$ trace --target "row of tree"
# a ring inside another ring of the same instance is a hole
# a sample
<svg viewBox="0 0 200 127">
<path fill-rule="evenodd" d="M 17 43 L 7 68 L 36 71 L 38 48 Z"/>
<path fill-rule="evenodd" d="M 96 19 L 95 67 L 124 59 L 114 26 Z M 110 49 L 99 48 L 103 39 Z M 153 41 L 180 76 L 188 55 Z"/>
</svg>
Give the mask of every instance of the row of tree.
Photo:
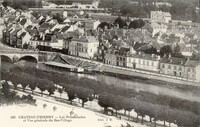
<svg viewBox="0 0 200 127">
<path fill-rule="evenodd" d="M 22 72 L 18 71 L 20 72 L 15 72 L 11 73 L 7 72 L 3 72 L 3 79 L 7 81 L 11 81 L 15 90 L 18 90 L 18 85 L 22 84 L 21 85 L 24 92 L 28 86 L 31 90 L 33 95 L 35 89 L 38 88 L 39 88 L 41 92 L 41 96 L 43 96 L 43 92 L 47 90 L 49 94 L 49 96 L 53 95 L 56 89 L 57 89 L 53 82 L 48 79 L 44 79 Z M 90 89 L 79 86 L 75 86 L 67 84 L 62 83 L 61 85 L 63 88 L 64 89 L 59 88 L 58 91 L 60 93 L 64 92 L 63 91 L 63 90 L 67 92 L 68 96 L 68 100 L 71 101 L 71 105 L 74 99 L 79 98 L 81 101 L 82 99 L 82 107 L 84 107 L 84 104 L 88 101 L 92 101 L 93 99 L 93 95 L 94 91 Z"/>
<path fill-rule="evenodd" d="M 101 8 L 109 8 L 111 12 L 111 13 L 119 15 L 120 14 L 127 17 L 131 16 L 132 17 L 137 17 L 141 18 L 145 17 L 150 17 L 150 12 L 152 11 L 156 11 L 161 10 L 165 12 L 170 12 L 172 15 L 173 19 L 178 20 L 192 20 L 198 22 L 200 21 L 200 19 L 199 12 L 196 12 L 196 5 L 193 5 L 192 2 L 178 1 L 170 1 L 168 2 L 172 4 L 172 6 L 163 5 L 161 6 L 157 6 L 154 4 L 152 3 L 155 3 L 155 0 L 149 1 L 142 1 L 137 4 L 132 4 L 131 1 L 127 0 L 101 0 L 100 5 Z M 192 4 L 187 4 L 190 3 Z"/>
<path fill-rule="evenodd" d="M 19 103 L 17 104 L 25 103 L 35 105 L 36 100 L 34 99 L 33 98 L 31 95 L 26 95 L 28 96 L 23 95 L 22 97 L 18 96 L 13 90 L 12 92 L 10 85 L 9 86 L 8 82 L 3 82 L 1 83 L 2 87 L 2 88 L 0 92 L 0 104 L 6 104 L 10 105 L 8 104 Z"/>
<path fill-rule="evenodd" d="M 110 108 L 114 108 L 112 109 L 116 110 L 116 117 L 119 110 L 124 110 L 129 112 L 128 117 L 129 119 L 130 115 L 130 113 L 133 109 L 137 114 L 137 119 L 139 115 L 141 118 L 142 116 L 142 123 L 145 116 L 149 116 L 150 120 L 151 123 L 152 121 L 152 117 L 155 124 L 156 126 L 156 121 L 164 121 L 164 126 L 166 122 L 177 124 L 179 126 L 187 127 L 191 126 L 194 127 L 198 127 L 200 124 L 200 117 L 190 112 L 179 110 L 170 109 L 168 106 L 162 106 L 140 101 L 136 99 L 132 99 L 118 95 L 113 95 L 109 93 L 104 93 L 99 96 L 98 104 L 102 107 L 104 108 L 104 113 L 107 113 L 109 107 Z"/>
<path fill-rule="evenodd" d="M 125 28 L 131 29 L 134 28 L 132 29 L 142 28 L 146 24 L 144 20 L 140 19 L 138 19 L 131 21 L 128 23 L 120 17 L 116 18 L 114 22 L 112 23 L 114 24 L 106 22 L 101 22 L 98 27 L 102 29 L 106 29 L 105 28 L 109 29 L 115 26 L 116 24 L 120 29 Z"/>
<path fill-rule="evenodd" d="M 38 78 L 42 77 L 45 79 L 50 80 L 55 84 L 60 84 L 67 83 L 76 86 L 93 90 L 94 93 L 93 94 L 98 96 L 100 94 L 104 92 L 106 92 L 110 93 L 114 95 L 121 95 L 125 97 L 132 98 L 137 98 L 141 101 L 144 101 L 149 103 L 162 105 L 172 107 L 170 108 L 181 110 L 189 111 L 194 113 L 198 115 L 200 115 L 200 111 L 199 106 L 200 108 L 200 103 L 187 100 L 184 100 L 177 98 L 164 95 L 156 95 L 151 93 L 145 92 L 138 92 L 132 89 L 119 88 L 114 86 L 115 85 L 107 85 L 106 83 L 93 80 L 92 79 L 84 78 L 79 79 L 78 77 L 74 76 L 66 75 L 58 73 L 41 70 L 34 68 L 25 68 L 16 67 L 14 68 L 10 69 L 11 73 L 16 72 L 21 72 L 29 74 L 37 77 Z"/>
<path fill-rule="evenodd" d="M 98 102 L 101 107 L 105 107 L 104 108 L 105 113 L 109 107 L 115 109 L 116 111 L 116 117 L 119 110 L 131 111 L 134 110 L 138 115 L 142 117 L 142 122 L 143 124 L 143 119 L 147 114 L 150 118 L 151 122 L 153 117 L 156 126 L 156 121 L 160 120 L 165 122 L 174 123 L 180 126 L 191 126 L 196 127 L 200 124 L 199 117 L 193 113 L 186 111 L 174 109 L 172 109 L 167 105 L 168 106 L 163 106 L 159 104 L 155 104 L 147 102 L 140 101 L 140 96 L 138 96 L 133 99 L 132 99 L 119 94 L 121 94 L 120 89 L 114 88 L 115 87 L 111 87 L 106 91 L 110 93 L 103 93 L 103 91 L 102 90 L 100 95 L 100 93 L 98 93 L 99 97 L 99 102 Z M 54 93 L 55 89 L 55 88 L 52 82 L 51 82 L 47 79 L 40 79 L 41 74 L 37 73 L 40 75 L 34 78 L 34 76 L 20 71 L 14 72 L 12 69 L 12 73 L 11 75 L 8 71 L 7 73 L 3 73 L 3 79 L 12 81 L 14 85 L 15 84 L 22 84 L 23 90 L 25 90 L 26 86 L 29 86 L 33 92 L 36 86 L 37 87 L 41 90 L 41 96 L 43 93 L 43 91 L 48 90 L 49 94 L 50 95 Z M 88 81 L 90 80 L 81 80 L 81 85 L 82 86 L 77 86 L 80 84 L 79 80 L 77 85 L 75 81 L 70 82 L 70 86 L 68 81 L 67 83 L 66 82 L 60 83 L 63 81 L 59 81 L 59 85 L 62 86 L 67 93 L 68 95 L 68 100 L 72 102 L 74 99 L 78 98 L 82 100 L 82 105 L 84 108 L 84 104 L 88 101 L 92 101 L 95 94 L 95 91 L 91 89 L 85 88 L 84 89 L 85 84 L 90 85 Z M 64 89 L 59 89 L 59 92 L 62 93 Z M 37 84 L 32 87 L 31 87 L 33 84 Z M 126 92 L 131 92 L 129 91 L 123 91 Z M 56 78 L 57 80 L 61 80 L 59 79 Z M 160 100 L 161 102 L 164 100 Z M 130 116 L 129 114 L 128 119 Z"/>
</svg>

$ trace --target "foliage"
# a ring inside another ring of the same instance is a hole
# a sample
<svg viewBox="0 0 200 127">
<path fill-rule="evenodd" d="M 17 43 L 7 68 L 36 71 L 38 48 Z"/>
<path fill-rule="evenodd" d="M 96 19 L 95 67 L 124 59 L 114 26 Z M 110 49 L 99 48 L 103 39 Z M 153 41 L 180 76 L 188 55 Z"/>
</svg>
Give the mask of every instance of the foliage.
<svg viewBox="0 0 200 127">
<path fill-rule="evenodd" d="M 141 19 L 137 19 L 139 20 L 134 20 L 130 22 L 129 27 L 129 29 L 132 28 L 134 29 L 141 28 L 145 25 L 145 21 Z"/>
<path fill-rule="evenodd" d="M 114 24 L 118 25 L 120 29 L 121 29 L 127 26 L 127 23 L 120 17 L 118 17 L 114 22 Z"/>
<path fill-rule="evenodd" d="M 166 56 L 167 56 L 173 53 L 171 46 L 167 45 L 162 47 L 161 46 L 160 53 L 161 57 Z"/>
</svg>

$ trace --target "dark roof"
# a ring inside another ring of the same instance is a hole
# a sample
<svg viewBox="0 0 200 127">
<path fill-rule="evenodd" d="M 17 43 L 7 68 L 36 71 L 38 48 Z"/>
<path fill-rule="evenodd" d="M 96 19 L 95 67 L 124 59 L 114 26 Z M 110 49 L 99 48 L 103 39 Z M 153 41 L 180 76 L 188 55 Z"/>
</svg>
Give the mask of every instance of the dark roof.
<svg viewBox="0 0 200 127">
<path fill-rule="evenodd" d="M 23 32 L 20 36 L 20 38 L 24 37 L 26 34 L 26 32 Z"/>
<path fill-rule="evenodd" d="M 186 64 L 187 60 L 188 59 L 183 58 L 179 58 L 173 57 L 170 58 L 164 57 L 161 59 L 161 63 L 171 64 L 184 66 Z"/>
<path fill-rule="evenodd" d="M 31 29 L 27 30 L 31 36 L 38 35 L 39 34 L 37 29 Z"/>
<path fill-rule="evenodd" d="M 19 29 L 14 29 L 16 30 L 12 31 L 11 35 L 17 35 L 17 32 L 21 30 Z"/>
<path fill-rule="evenodd" d="M 191 67 L 195 67 L 199 65 L 200 65 L 200 61 L 198 61 L 190 60 L 186 62 L 185 66 Z"/>
<path fill-rule="evenodd" d="M 25 28 L 27 29 L 32 29 L 33 27 L 34 26 L 30 25 Z"/>
<path fill-rule="evenodd" d="M 142 59 L 155 61 L 159 61 L 158 56 L 149 54 L 142 53 L 140 54 L 134 54 L 128 55 L 131 57 L 138 58 Z"/>
<path fill-rule="evenodd" d="M 26 19 L 22 19 L 20 22 L 21 25 L 26 25 L 24 24 L 28 21 Z"/>
<path fill-rule="evenodd" d="M 53 36 L 55 35 L 53 34 L 47 33 L 45 36 L 45 40 L 43 41 L 51 41 Z"/>
<path fill-rule="evenodd" d="M 71 27 L 69 26 L 64 26 L 66 27 L 62 28 L 61 32 L 65 32 Z"/>
</svg>

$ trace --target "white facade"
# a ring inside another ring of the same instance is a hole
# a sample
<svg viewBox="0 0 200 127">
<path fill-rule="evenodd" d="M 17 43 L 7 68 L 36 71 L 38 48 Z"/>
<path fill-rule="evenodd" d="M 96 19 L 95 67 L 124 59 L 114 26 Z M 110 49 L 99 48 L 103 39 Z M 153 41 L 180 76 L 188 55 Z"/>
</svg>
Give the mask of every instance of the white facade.
<svg viewBox="0 0 200 127">
<path fill-rule="evenodd" d="M 147 56 L 141 56 L 141 57 L 138 55 L 133 55 L 131 56 L 127 56 L 127 67 L 135 69 L 147 70 L 148 71 L 159 72 L 159 59 L 160 59 L 159 57 L 155 58 L 155 56 L 151 57 L 152 56 L 148 56 L 148 59 Z"/>
<path fill-rule="evenodd" d="M 151 21 L 154 22 L 162 22 L 169 23 L 170 20 L 172 20 L 172 17 L 170 13 L 169 12 L 155 11 L 151 11 Z"/>
<path fill-rule="evenodd" d="M 153 22 L 152 21 L 151 26 L 153 30 L 152 34 L 153 38 L 155 34 L 160 32 L 165 33 L 167 32 L 168 26 L 164 24 L 160 23 Z"/>
<path fill-rule="evenodd" d="M 94 56 L 98 51 L 99 42 L 98 41 L 95 37 L 89 36 L 85 37 L 82 37 L 77 39 L 73 39 L 69 44 L 69 54 L 71 55 L 87 58 L 94 58 Z"/>
</svg>

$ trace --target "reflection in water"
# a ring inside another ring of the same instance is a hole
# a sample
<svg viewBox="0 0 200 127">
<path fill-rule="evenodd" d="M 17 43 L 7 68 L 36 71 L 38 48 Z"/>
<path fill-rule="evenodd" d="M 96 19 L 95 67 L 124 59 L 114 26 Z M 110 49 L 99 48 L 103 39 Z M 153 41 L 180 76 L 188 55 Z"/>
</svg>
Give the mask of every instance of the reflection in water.
<svg viewBox="0 0 200 127">
<path fill-rule="evenodd" d="M 197 94 L 198 91 L 183 91 L 175 89 L 172 89 L 161 86 L 157 86 L 145 83 L 138 82 L 134 82 L 129 80 L 121 79 L 116 77 L 100 74 L 92 74 L 94 75 L 88 74 L 83 74 L 70 72 L 63 70 L 53 68 L 43 65 L 45 64 L 40 63 L 36 64 L 37 63 L 28 62 L 23 60 L 16 64 L 18 64 L 22 66 L 36 66 L 37 68 L 49 71 L 54 71 L 67 74 L 69 75 L 76 76 L 79 78 L 83 78 L 84 77 L 96 80 L 102 82 L 104 82 L 109 85 L 113 85 L 112 84 L 118 87 L 133 89 L 137 91 L 142 91 L 149 92 L 155 94 L 160 94 L 164 95 L 173 96 L 179 98 L 196 101 L 200 102 L 200 95 Z M 200 94 L 200 91 L 199 92 Z"/>
</svg>

